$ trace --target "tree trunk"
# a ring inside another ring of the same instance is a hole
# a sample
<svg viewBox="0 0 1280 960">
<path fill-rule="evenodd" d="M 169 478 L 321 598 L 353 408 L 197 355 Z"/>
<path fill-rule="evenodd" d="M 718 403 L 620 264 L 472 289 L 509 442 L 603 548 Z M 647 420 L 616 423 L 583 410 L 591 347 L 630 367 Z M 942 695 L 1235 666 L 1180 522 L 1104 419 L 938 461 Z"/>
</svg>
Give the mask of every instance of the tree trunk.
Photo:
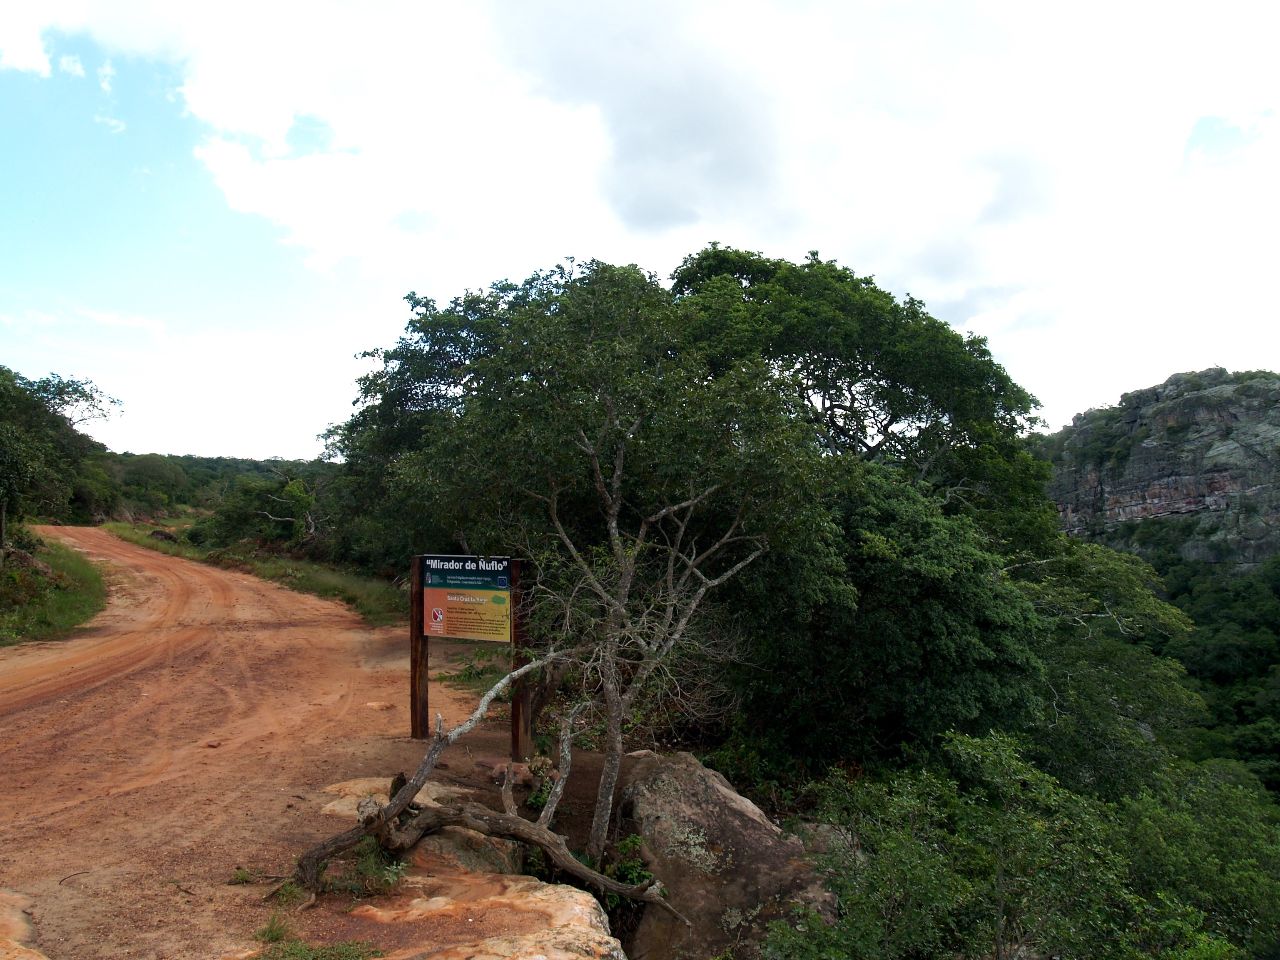
<svg viewBox="0 0 1280 960">
<path fill-rule="evenodd" d="M 0 569 L 4 567 L 5 555 L 7 548 L 7 500 L 0 499 Z"/>
<path fill-rule="evenodd" d="M 617 704 L 608 704 L 606 752 L 597 793 L 596 801 L 586 853 L 592 863 L 599 867 L 608 837 L 608 832 L 612 816 L 614 793 L 619 776 L 623 749 L 622 728 L 622 716 Z"/>
</svg>

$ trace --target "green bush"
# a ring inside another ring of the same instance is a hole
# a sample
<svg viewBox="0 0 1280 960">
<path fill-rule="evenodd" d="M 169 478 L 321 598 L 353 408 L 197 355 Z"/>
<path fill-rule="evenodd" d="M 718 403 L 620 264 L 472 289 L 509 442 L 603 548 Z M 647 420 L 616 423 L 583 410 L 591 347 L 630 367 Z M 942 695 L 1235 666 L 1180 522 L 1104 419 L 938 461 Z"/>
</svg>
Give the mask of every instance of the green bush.
<svg viewBox="0 0 1280 960">
<path fill-rule="evenodd" d="M 1275 956 L 1280 873 L 1274 812 L 1261 793 L 1220 770 L 1194 770 L 1162 796 L 1150 795 L 1116 806 L 1074 794 L 1022 759 L 1015 742 L 997 735 L 980 738 L 949 735 L 937 765 L 872 779 L 833 774 L 814 788 L 822 820 L 836 827 L 821 865 L 840 903 L 840 916 L 831 927 L 812 915 L 772 926 L 765 952 L 772 960 L 888 960 L 931 957 L 1010 958 L 1029 955 L 1068 958 L 1230 958 Z"/>
</svg>

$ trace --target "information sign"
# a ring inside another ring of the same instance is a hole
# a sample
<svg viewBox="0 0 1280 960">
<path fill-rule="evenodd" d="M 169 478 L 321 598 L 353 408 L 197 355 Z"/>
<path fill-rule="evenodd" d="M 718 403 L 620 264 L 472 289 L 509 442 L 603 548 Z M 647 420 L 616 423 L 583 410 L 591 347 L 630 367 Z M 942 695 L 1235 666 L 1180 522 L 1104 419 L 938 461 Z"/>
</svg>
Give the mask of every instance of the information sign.
<svg viewBox="0 0 1280 960">
<path fill-rule="evenodd" d="M 488 558 L 476 556 L 424 555 L 421 559 L 423 606 L 423 631 L 426 635 L 460 639 L 508 643 L 512 642 L 511 561 L 505 557 Z"/>
</svg>

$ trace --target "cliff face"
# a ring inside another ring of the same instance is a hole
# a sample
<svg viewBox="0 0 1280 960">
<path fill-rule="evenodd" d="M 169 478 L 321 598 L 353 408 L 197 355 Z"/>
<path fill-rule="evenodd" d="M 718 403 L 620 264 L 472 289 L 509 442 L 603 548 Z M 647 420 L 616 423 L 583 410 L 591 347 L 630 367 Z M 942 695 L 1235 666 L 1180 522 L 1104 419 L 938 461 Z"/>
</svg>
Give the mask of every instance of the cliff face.
<svg viewBox="0 0 1280 960">
<path fill-rule="evenodd" d="M 1041 441 L 1042 452 L 1055 464 L 1049 493 L 1056 502 L 1066 531 L 1143 551 L 1142 525 L 1166 517 L 1154 527 L 1165 526 L 1178 517 L 1178 550 L 1186 560 L 1255 564 L 1280 551 L 1280 375 L 1264 372 L 1233 374 L 1215 367 L 1198 373 L 1176 374 L 1160 385 L 1124 395 L 1117 406 L 1076 415 L 1071 426 Z"/>
</svg>

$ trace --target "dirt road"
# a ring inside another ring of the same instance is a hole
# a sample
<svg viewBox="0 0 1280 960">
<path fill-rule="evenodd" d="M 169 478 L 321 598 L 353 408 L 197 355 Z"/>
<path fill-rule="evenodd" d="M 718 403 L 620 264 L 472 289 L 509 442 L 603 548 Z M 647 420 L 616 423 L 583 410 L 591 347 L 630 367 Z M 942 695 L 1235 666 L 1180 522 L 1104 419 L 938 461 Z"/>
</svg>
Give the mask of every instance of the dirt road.
<svg viewBox="0 0 1280 960">
<path fill-rule="evenodd" d="M 36 945 L 54 960 L 86 958 L 214 958 L 250 947 L 252 931 L 266 918 L 260 889 L 226 884 L 237 864 L 287 873 L 293 858 L 311 842 L 347 826 L 318 813 L 326 798 L 319 789 L 336 781 L 412 769 L 423 750 L 407 738 L 407 648 L 401 628 L 371 630 L 342 605 L 295 593 L 237 572 L 212 568 L 145 550 L 91 528 L 50 528 L 40 531 L 105 562 L 113 585 L 109 607 L 73 640 L 0 649 L 0 887 L 30 898 Z M 465 701 L 457 694 L 433 688 L 433 706 L 452 722 L 465 714 Z"/>
</svg>

